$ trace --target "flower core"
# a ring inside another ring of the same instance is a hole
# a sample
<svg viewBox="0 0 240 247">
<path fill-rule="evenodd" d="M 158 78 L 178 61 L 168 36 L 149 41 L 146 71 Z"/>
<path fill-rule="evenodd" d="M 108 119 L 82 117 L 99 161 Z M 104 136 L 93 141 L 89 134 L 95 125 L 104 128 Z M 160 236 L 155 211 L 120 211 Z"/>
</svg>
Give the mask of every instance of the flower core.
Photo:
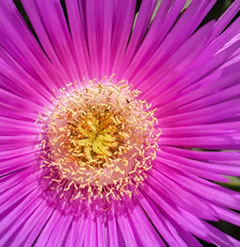
<svg viewBox="0 0 240 247">
<path fill-rule="evenodd" d="M 104 83 L 89 84 L 90 86 L 86 88 L 74 88 L 70 93 L 62 89 L 62 95 L 58 97 L 53 109 L 48 114 L 42 130 L 42 139 L 41 143 L 43 164 L 41 167 L 47 169 L 49 174 L 45 178 L 50 179 L 52 184 L 52 189 L 57 189 L 62 198 L 71 189 L 71 199 L 76 199 L 78 198 L 91 200 L 98 197 L 104 198 L 108 201 L 111 199 L 120 199 L 126 195 L 131 197 L 133 193 L 146 177 L 146 173 L 151 167 L 152 160 L 156 157 L 158 138 L 161 132 L 156 128 L 157 120 L 154 116 L 154 110 L 151 110 L 151 106 L 144 101 L 137 99 L 139 95 L 139 91 L 135 90 L 131 90 L 127 82 L 120 82 L 116 84 Z"/>
</svg>

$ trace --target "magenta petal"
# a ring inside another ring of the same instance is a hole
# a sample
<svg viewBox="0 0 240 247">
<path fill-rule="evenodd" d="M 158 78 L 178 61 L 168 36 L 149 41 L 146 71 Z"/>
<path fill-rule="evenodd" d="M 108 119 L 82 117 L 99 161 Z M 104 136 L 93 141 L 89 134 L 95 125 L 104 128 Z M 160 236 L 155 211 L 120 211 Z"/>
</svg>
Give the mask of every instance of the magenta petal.
<svg viewBox="0 0 240 247">
<path fill-rule="evenodd" d="M 88 221 L 84 216 L 80 218 L 78 217 L 73 219 L 72 224 L 69 230 L 69 232 L 67 238 L 65 242 L 66 242 L 66 246 L 73 246 L 82 245 L 84 240 L 86 229 L 87 223 L 88 225 Z"/>
</svg>

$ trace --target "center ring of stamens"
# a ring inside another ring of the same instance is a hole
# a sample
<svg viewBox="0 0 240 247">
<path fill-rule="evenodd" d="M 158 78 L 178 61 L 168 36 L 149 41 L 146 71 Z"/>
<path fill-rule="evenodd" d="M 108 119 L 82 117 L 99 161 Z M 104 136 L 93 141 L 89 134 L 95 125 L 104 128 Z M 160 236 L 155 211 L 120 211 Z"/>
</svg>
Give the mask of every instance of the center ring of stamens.
<svg viewBox="0 0 240 247">
<path fill-rule="evenodd" d="M 102 83 L 91 84 L 88 88 L 76 88 L 67 93 L 63 90 L 63 94 L 57 98 L 54 108 L 46 114 L 46 120 L 43 122 L 41 148 L 43 151 L 42 160 L 43 158 L 42 169 L 48 170 L 49 175 L 45 176 L 52 184 L 53 189 L 56 189 L 62 198 L 71 190 L 71 199 L 87 199 L 91 202 L 95 198 L 99 197 L 107 200 L 114 199 L 119 200 L 127 194 L 130 198 L 133 193 L 146 177 L 146 172 L 151 169 L 152 163 L 156 156 L 160 131 L 157 127 L 157 120 L 154 116 L 154 112 L 149 104 L 145 101 L 138 99 L 140 92 L 131 88 L 127 82 L 120 82 L 116 84 Z"/>
</svg>

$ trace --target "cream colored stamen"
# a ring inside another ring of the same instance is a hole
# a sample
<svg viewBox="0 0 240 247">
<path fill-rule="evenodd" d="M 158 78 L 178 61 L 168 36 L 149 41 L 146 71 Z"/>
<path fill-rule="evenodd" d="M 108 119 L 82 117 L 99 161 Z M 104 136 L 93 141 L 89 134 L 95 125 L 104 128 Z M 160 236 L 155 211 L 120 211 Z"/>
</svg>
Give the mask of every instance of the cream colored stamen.
<svg viewBox="0 0 240 247">
<path fill-rule="evenodd" d="M 126 195 L 130 196 L 146 177 L 146 173 L 151 167 L 152 160 L 156 158 L 157 145 L 160 132 L 156 127 L 157 120 L 154 116 L 154 110 L 151 110 L 151 105 L 144 101 L 138 100 L 139 91 L 135 90 L 131 90 L 127 82 L 122 81 L 116 84 L 104 83 L 91 83 L 88 88 L 80 89 L 75 88 L 72 92 L 68 93 L 64 90 L 61 90 L 62 94 L 57 100 L 55 104 L 54 109 L 48 112 L 46 120 L 43 125 L 41 147 L 44 151 L 42 168 L 50 169 L 50 174 L 59 173 L 59 179 L 52 178 L 52 181 L 58 185 L 66 181 L 66 185 L 62 191 L 63 194 L 73 188 L 73 194 L 72 199 L 86 199 L 83 190 L 87 191 L 87 197 L 90 202 L 96 197 L 119 200 Z"/>
</svg>

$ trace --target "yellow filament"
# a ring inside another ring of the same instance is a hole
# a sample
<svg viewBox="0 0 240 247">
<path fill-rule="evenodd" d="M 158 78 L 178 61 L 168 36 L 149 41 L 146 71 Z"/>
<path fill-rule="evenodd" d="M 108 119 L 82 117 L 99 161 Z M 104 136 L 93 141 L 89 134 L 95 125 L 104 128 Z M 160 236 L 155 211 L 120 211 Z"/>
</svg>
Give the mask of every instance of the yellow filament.
<svg viewBox="0 0 240 247">
<path fill-rule="evenodd" d="M 157 122 L 150 104 L 143 100 L 137 100 L 140 92 L 136 90 L 131 90 L 129 84 L 125 81 L 121 81 L 113 85 L 91 82 L 89 88 L 78 90 L 76 88 L 68 95 L 66 89 L 60 89 L 62 95 L 58 98 L 54 109 L 46 115 L 47 119 L 43 128 L 41 136 L 42 138 L 41 147 L 45 153 L 42 157 L 44 165 L 42 169 L 49 168 L 52 175 L 57 169 L 60 179 L 52 178 L 52 182 L 57 183 L 59 186 L 66 182 L 66 184 L 61 195 L 74 188 L 72 199 L 82 198 L 86 199 L 80 191 L 87 188 L 89 201 L 92 201 L 93 197 L 98 196 L 107 200 L 114 199 L 119 200 L 125 195 L 132 196 L 133 188 L 137 189 L 146 176 L 146 172 L 152 167 L 151 163 L 156 157 L 156 152 L 158 148 L 157 142 L 161 132 L 154 127 Z M 76 84 L 70 83 L 66 87 L 75 87 Z M 37 122 L 44 118 L 40 114 L 41 118 L 36 121 Z"/>
</svg>

